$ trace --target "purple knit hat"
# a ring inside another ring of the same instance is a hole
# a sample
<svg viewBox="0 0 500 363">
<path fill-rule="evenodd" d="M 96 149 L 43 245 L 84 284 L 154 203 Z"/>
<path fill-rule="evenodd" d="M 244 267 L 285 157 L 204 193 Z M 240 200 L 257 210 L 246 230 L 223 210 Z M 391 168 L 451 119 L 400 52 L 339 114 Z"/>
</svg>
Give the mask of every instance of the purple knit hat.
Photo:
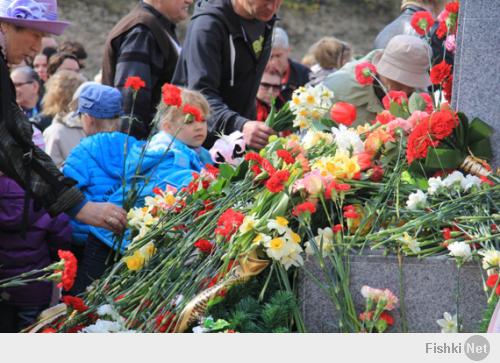
<svg viewBox="0 0 500 363">
<path fill-rule="evenodd" d="M 68 22 L 58 21 L 57 8 L 57 0 L 0 0 L 0 22 L 5 22 L 22 27 L 28 28 L 51 34 L 61 35 L 65 29 L 69 24 Z"/>
</svg>

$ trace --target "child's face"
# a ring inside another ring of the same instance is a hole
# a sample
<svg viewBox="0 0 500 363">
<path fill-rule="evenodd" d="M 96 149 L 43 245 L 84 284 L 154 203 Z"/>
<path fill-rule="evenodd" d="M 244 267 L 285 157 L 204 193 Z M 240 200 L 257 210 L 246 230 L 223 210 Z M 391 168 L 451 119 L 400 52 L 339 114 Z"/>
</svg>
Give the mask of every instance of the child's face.
<svg viewBox="0 0 500 363">
<path fill-rule="evenodd" d="M 192 121 L 186 124 L 183 120 L 179 122 L 165 122 L 163 126 L 163 130 L 173 136 L 175 136 L 179 140 L 190 147 L 195 148 L 200 147 L 206 139 L 207 135 L 207 125 L 206 121 L 200 122 Z"/>
</svg>

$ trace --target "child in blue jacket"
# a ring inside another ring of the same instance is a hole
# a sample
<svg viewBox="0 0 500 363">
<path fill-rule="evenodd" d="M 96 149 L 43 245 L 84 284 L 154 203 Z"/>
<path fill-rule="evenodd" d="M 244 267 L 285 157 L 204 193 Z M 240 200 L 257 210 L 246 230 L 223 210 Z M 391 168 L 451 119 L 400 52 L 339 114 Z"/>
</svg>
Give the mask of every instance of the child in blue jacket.
<svg viewBox="0 0 500 363">
<path fill-rule="evenodd" d="M 77 181 L 79 188 L 90 202 L 107 202 L 110 196 L 121 187 L 124 161 L 124 146 L 130 147 L 136 143 L 141 143 L 134 138 L 118 131 L 122 109 L 122 94 L 116 89 L 111 87 L 93 83 L 89 83 L 83 87 L 78 99 L 78 110 L 86 136 L 72 151 L 65 162 L 63 173 Z M 70 293 L 75 294 L 80 293 L 92 281 L 90 276 L 96 276 L 104 271 L 105 266 L 98 263 L 102 258 L 106 259 L 110 250 L 90 234 L 90 226 L 72 219 L 73 235 L 73 244 L 72 249 L 79 258 L 79 269 L 74 287 Z"/>
<path fill-rule="evenodd" d="M 209 105 L 201 93 L 193 91 L 181 89 L 182 106 L 168 106 L 161 102 L 158 107 L 157 116 L 159 132 L 152 137 L 149 143 L 135 141 L 131 143 L 125 164 L 125 190 L 122 184 L 112 193 L 106 201 L 123 206 L 124 199 L 131 187 L 140 192 L 136 200 L 136 206 L 142 205 L 146 196 L 154 195 L 153 190 L 156 186 L 164 190 L 169 185 L 179 189 L 189 184 L 192 179 L 193 172 L 200 173 L 203 167 L 208 163 L 212 163 L 209 152 L 201 146 L 207 137 L 207 124 L 205 120 L 209 112 Z M 92 266 L 82 266 L 81 272 L 91 279 L 86 279 L 84 284 L 78 284 L 78 278 L 75 284 L 79 288 L 102 275 L 106 267 L 106 260 L 113 248 L 123 252 L 128 243 L 127 238 L 119 247 L 115 245 L 116 240 L 114 235 L 104 229 L 89 227 L 90 236 L 86 243 L 85 250 L 93 253 Z M 185 113 L 185 105 L 195 108 L 197 116 Z"/>
</svg>

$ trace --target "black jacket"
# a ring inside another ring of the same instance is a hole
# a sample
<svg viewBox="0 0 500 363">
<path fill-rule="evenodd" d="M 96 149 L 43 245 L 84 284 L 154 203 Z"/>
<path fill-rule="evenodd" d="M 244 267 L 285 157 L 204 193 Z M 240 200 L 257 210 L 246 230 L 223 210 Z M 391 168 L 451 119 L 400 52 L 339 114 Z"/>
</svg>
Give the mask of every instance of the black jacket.
<svg viewBox="0 0 500 363">
<path fill-rule="evenodd" d="M 290 59 L 289 60 L 289 75 L 287 83 L 283 87 L 280 94 L 280 98 L 281 104 L 277 102 L 277 107 L 279 108 L 285 103 L 291 100 L 294 91 L 298 88 L 308 83 L 310 79 L 311 70 L 307 67 Z"/>
<path fill-rule="evenodd" d="M 175 84 L 199 91 L 207 98 L 211 108 L 211 116 L 208 120 L 209 135 L 204 146 L 209 147 L 215 142 L 218 133 L 228 134 L 236 130 L 240 130 L 247 121 L 256 119 L 256 96 L 260 81 L 271 52 L 272 32 L 276 17 L 269 21 L 265 27 L 263 48 L 259 58 L 255 56 L 251 42 L 247 37 L 242 27 L 241 18 L 234 12 L 230 0 L 201 0 L 196 5 L 195 10 L 188 28 L 186 37 L 173 79 Z"/>
<path fill-rule="evenodd" d="M 174 72 L 178 57 L 177 51 L 174 43 L 178 43 L 175 30 L 175 25 L 153 7 L 141 2 L 112 29 L 106 42 L 103 60 L 103 83 L 117 88 L 122 92 L 124 99 L 124 109 L 126 116 L 134 109 L 134 116 L 137 120 L 132 123 L 130 134 L 139 139 L 147 138 L 151 129 L 150 123 L 153 119 L 156 112 L 156 108 L 161 98 L 161 89 L 164 84 L 170 82 Z M 128 76 L 137 76 L 145 81 L 146 87 L 139 91 L 134 101 L 132 90 L 124 88 Z"/>
</svg>

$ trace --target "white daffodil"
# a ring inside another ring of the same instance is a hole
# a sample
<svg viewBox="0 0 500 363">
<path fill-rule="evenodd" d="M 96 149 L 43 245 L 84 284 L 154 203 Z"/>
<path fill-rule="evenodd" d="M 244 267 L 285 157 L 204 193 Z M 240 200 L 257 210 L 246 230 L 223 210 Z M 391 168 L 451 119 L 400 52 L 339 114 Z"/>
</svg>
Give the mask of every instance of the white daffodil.
<svg viewBox="0 0 500 363">
<path fill-rule="evenodd" d="M 295 233 L 294 231 L 289 228 L 287 228 L 287 229 L 283 237 L 284 237 L 287 242 L 296 244 L 300 244 L 301 240 L 302 240 L 299 234 Z"/>
<path fill-rule="evenodd" d="M 287 219 L 283 217 L 279 216 L 274 219 L 270 220 L 267 225 L 267 226 L 270 230 L 274 230 L 278 232 L 281 236 L 287 232 L 289 223 Z"/>
<path fill-rule="evenodd" d="M 418 243 L 417 239 L 416 239 L 412 237 L 406 232 L 404 232 L 402 236 L 398 238 L 398 241 L 403 242 L 401 243 L 413 252 L 413 253 L 417 253 L 421 250 Z"/>
<path fill-rule="evenodd" d="M 258 233 L 252 242 L 255 244 L 264 245 L 270 241 L 271 241 L 272 237 L 263 233 Z"/>
<path fill-rule="evenodd" d="M 444 188 L 445 188 L 445 185 L 441 178 L 442 177 L 431 177 L 428 181 L 428 189 L 427 191 L 429 195 L 433 195 L 437 193 Z"/>
<path fill-rule="evenodd" d="M 245 233 L 252 231 L 254 229 L 257 222 L 254 216 L 249 216 L 245 216 L 245 217 L 239 229 L 240 233 L 244 234 Z"/>
<path fill-rule="evenodd" d="M 472 252 L 469 244 L 464 242 L 454 242 L 450 244 L 447 247 L 450 252 L 449 254 L 450 256 L 463 259 L 464 262 L 471 258 L 472 256 Z"/>
<path fill-rule="evenodd" d="M 456 314 L 452 316 L 450 313 L 446 312 L 442 315 L 445 318 L 437 320 L 437 324 L 441 327 L 441 333 L 458 333 L 458 325 L 457 316 Z"/>
<path fill-rule="evenodd" d="M 411 193 L 408 198 L 406 205 L 408 209 L 413 210 L 423 209 L 427 204 L 427 195 L 420 190 L 417 190 L 417 192 Z"/>
<path fill-rule="evenodd" d="M 331 253 L 333 249 L 334 235 L 333 230 L 329 227 L 324 229 L 318 228 L 318 235 L 314 239 L 316 245 L 318 250 L 320 250 L 320 246 L 322 246 L 322 253 L 325 254 Z M 305 245 L 305 250 L 306 254 L 311 255 L 315 254 L 315 250 L 313 246 L 311 241 L 307 241 Z"/>
<path fill-rule="evenodd" d="M 323 132 L 312 130 L 314 129 L 309 129 L 302 139 L 301 141 L 301 145 L 307 150 L 317 146 L 321 143 L 329 144 L 333 144 L 334 139 L 333 135 L 330 133 Z"/>
<path fill-rule="evenodd" d="M 482 261 L 482 265 L 483 269 L 487 270 L 492 268 L 499 269 L 500 267 L 500 251 L 492 249 L 488 249 L 490 250 L 482 250 L 477 253 L 482 256 L 483 256 Z"/>
<path fill-rule="evenodd" d="M 332 130 L 338 150 L 346 153 L 350 153 L 350 155 L 358 154 L 364 152 L 364 145 L 362 141 L 359 136 L 354 129 L 347 128 L 345 125 L 340 125 L 339 128 L 333 127 Z"/>
<path fill-rule="evenodd" d="M 295 266 L 298 267 L 302 266 L 304 262 L 302 257 L 301 254 L 303 251 L 299 244 L 293 243 L 288 243 L 287 246 L 288 253 L 282 257 L 279 261 L 285 268 L 287 271 L 291 266 Z"/>
<path fill-rule="evenodd" d="M 271 240 L 265 244 L 266 250 L 267 255 L 271 258 L 277 261 L 279 261 L 281 258 L 289 253 L 287 242 L 284 238 L 280 237 L 278 237 Z"/>
</svg>

